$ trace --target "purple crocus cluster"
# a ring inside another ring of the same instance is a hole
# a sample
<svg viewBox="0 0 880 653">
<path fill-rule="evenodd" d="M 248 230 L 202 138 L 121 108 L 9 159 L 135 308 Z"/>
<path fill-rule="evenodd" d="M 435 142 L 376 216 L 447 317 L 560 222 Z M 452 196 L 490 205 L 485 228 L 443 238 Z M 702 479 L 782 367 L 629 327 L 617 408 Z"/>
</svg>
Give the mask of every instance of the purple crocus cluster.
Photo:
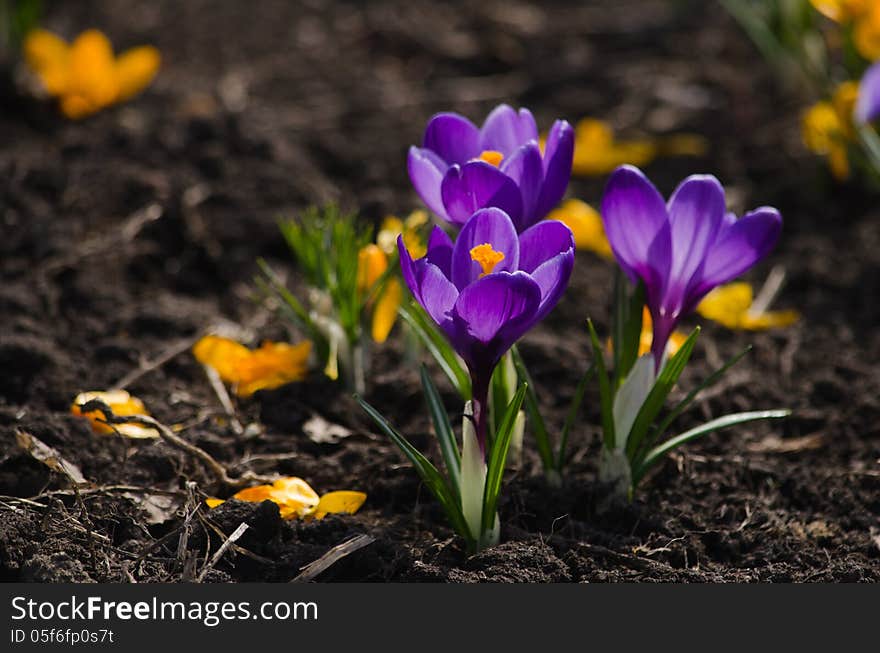
<svg viewBox="0 0 880 653">
<path fill-rule="evenodd" d="M 398 241 L 402 274 L 411 292 L 466 363 L 472 379 L 474 419 L 479 445 L 485 454 L 487 396 L 493 369 L 513 344 L 553 309 L 568 285 L 574 261 L 574 240 L 571 230 L 560 221 L 541 221 L 563 196 L 571 174 L 574 134 L 566 121 L 557 121 L 550 131 L 542 154 L 534 118 L 528 110 L 501 105 L 489 115 L 480 129 L 459 114 L 441 113 L 429 120 L 422 148 L 411 148 L 407 165 L 415 190 L 437 217 L 461 229 L 455 240 L 435 226 L 424 257 L 413 261 L 400 236 Z M 618 263 L 634 283 L 644 282 L 648 306 L 653 319 L 653 354 L 659 371 L 668 338 L 678 323 L 711 289 L 741 274 L 769 252 L 780 234 L 781 218 L 777 210 L 763 206 L 739 219 L 726 210 L 724 191 L 716 177 L 701 175 L 689 177 L 678 187 L 667 204 L 641 170 L 623 165 L 612 174 L 601 206 L 605 229 Z"/>
</svg>

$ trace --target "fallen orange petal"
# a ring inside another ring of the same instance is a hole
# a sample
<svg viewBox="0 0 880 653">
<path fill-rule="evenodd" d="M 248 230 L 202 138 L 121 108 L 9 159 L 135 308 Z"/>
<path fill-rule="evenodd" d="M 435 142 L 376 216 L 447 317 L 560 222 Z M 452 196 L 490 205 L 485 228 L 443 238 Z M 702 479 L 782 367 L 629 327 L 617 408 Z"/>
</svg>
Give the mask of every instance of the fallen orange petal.
<svg viewBox="0 0 880 653">
<path fill-rule="evenodd" d="M 123 390 L 111 390 L 109 391 L 94 391 L 81 393 L 74 400 L 70 410 L 72 414 L 87 418 L 95 432 L 101 434 L 112 434 L 116 433 L 132 439 L 150 439 L 159 437 L 158 432 L 152 428 L 132 423 L 126 423 L 111 425 L 102 421 L 104 417 L 102 412 L 98 410 L 85 413 L 81 412 L 81 406 L 93 400 L 99 400 L 106 404 L 116 416 L 145 415 L 149 415 L 142 401 Z"/>
</svg>

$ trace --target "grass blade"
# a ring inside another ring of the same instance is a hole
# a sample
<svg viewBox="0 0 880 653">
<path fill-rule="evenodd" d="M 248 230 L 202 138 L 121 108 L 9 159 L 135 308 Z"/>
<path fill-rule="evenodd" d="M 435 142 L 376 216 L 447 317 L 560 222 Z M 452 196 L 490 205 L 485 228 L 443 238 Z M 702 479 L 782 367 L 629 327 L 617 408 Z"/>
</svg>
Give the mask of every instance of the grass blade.
<svg viewBox="0 0 880 653">
<path fill-rule="evenodd" d="M 556 470 L 561 474 L 566 460 L 566 451 L 570 431 L 576 421 L 583 399 L 587 385 L 595 372 L 596 368 L 595 364 L 591 364 L 587 369 L 577 385 L 563 428 L 560 435 L 559 448 L 557 454 Z"/>
<path fill-rule="evenodd" d="M 426 458 L 398 432 L 387 421 L 374 407 L 357 395 L 354 398 L 373 420 L 383 433 L 391 439 L 411 462 L 427 487 L 441 504 L 453 528 L 463 537 L 470 542 L 477 540 L 471 533 L 466 523 L 459 504 L 444 478 L 431 462 Z"/>
<path fill-rule="evenodd" d="M 497 505 L 497 501 L 515 422 L 523 402 L 527 388 L 527 384 L 522 384 L 508 406 L 495 437 L 487 465 L 487 472 L 483 503 L 482 524 L 483 533 L 493 528 Z"/>
<path fill-rule="evenodd" d="M 644 460 L 638 469 L 633 471 L 633 485 L 637 484 L 648 469 L 659 461 L 664 456 L 676 448 L 686 443 L 715 431 L 739 424 L 760 420 L 785 418 L 790 415 L 792 411 L 785 409 L 779 410 L 753 411 L 732 414 L 721 417 L 673 437 L 654 448 L 646 455 Z"/>
<path fill-rule="evenodd" d="M 604 445 L 610 450 L 614 447 L 615 435 L 613 416 L 613 398 L 610 382 L 604 360 L 604 356 L 599 339 L 592 321 L 588 319 L 588 327 L 593 348 L 594 362 L 599 382 L 601 418 L 603 430 Z"/>
<path fill-rule="evenodd" d="M 548 430 L 542 416 L 535 391 L 533 382 L 518 349 L 514 346 L 511 350 L 515 367 L 519 377 L 526 385 L 525 405 L 530 425 L 533 431 L 538 450 L 545 472 L 555 469 L 553 448 Z"/>
<path fill-rule="evenodd" d="M 449 483 L 454 494 L 459 497 L 461 455 L 457 443 L 452 426 L 436 387 L 428 374 L 426 367 L 422 365 L 420 370 L 421 380 L 425 397 L 439 443 L 449 478 Z"/>
<path fill-rule="evenodd" d="M 701 328 L 697 327 L 682 345 L 676 354 L 669 359 L 662 369 L 635 420 L 626 440 L 626 450 L 627 456 L 630 460 L 634 459 L 641 443 L 663 406 L 665 400 L 686 366 L 694 347 Z"/>
<path fill-rule="evenodd" d="M 659 438 L 665 432 L 674 421 L 693 401 L 700 392 L 712 386 L 720 380 L 728 370 L 738 363 L 743 357 L 751 351 L 753 345 L 749 345 L 719 368 L 687 394 L 658 425 L 657 430 Z"/>
<path fill-rule="evenodd" d="M 432 324 L 428 324 L 428 319 L 418 307 L 412 304 L 412 308 L 401 305 L 399 312 L 402 318 L 408 323 L 441 368 L 463 400 L 471 400 L 471 388 L 469 376 L 460 362 L 456 354 L 446 341 L 444 337 L 436 331 Z"/>
</svg>

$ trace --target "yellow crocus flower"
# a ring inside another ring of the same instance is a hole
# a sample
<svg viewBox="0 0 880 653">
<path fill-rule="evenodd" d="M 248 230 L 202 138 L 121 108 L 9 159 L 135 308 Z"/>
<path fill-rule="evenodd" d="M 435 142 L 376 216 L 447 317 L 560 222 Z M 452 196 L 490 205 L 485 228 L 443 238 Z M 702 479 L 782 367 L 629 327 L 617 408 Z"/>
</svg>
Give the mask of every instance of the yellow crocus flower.
<svg viewBox="0 0 880 653">
<path fill-rule="evenodd" d="M 358 265 L 358 288 L 362 293 L 370 291 L 374 285 L 387 271 L 390 257 L 395 257 L 397 253 L 397 238 L 402 234 L 407 250 L 414 259 L 421 258 L 426 254 L 427 248 L 421 234 L 421 228 L 428 223 L 428 215 L 425 210 L 413 211 L 404 221 L 395 216 L 389 216 L 384 219 L 377 236 L 375 244 L 369 244 L 360 250 Z M 375 342 L 382 343 L 386 341 L 396 321 L 397 313 L 404 296 L 403 287 L 397 278 L 392 277 L 387 279 L 375 300 L 372 316 L 371 335 Z"/>
<path fill-rule="evenodd" d="M 35 29 L 28 34 L 24 43 L 24 52 L 27 63 L 40 80 L 49 96 L 58 98 L 62 114 L 73 120 L 82 119 L 110 105 L 128 100 L 148 86 L 158 72 L 161 58 L 158 50 L 150 45 L 129 49 L 117 58 L 107 37 L 99 31 L 93 29 L 83 32 L 69 45 L 61 38 L 47 30 Z"/>
<path fill-rule="evenodd" d="M 839 180 L 846 180 L 850 174 L 850 166 L 848 158 L 848 144 L 856 137 L 852 119 L 853 112 L 858 92 L 858 82 L 844 82 L 837 87 L 830 101 L 822 101 L 815 104 L 806 111 L 802 119 L 802 138 L 807 147 L 813 152 L 827 157 L 829 167 L 834 177 Z"/>
<path fill-rule="evenodd" d="M 828 18 L 836 22 L 841 23 L 848 22 L 864 14 L 872 0 L 810 0 L 813 7 Z"/>
</svg>

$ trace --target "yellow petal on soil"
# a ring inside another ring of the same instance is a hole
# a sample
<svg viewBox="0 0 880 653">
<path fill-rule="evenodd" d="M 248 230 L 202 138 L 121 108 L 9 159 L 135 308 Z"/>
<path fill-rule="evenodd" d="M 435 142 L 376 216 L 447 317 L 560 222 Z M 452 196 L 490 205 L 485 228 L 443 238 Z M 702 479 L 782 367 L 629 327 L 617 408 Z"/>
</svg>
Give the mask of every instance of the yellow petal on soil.
<svg viewBox="0 0 880 653">
<path fill-rule="evenodd" d="M 358 258 L 357 283 L 358 289 L 362 292 L 368 292 L 382 276 L 388 268 L 388 258 L 385 252 L 376 244 L 368 244 L 359 251 Z"/>
<path fill-rule="evenodd" d="M 223 381 L 230 383 L 238 383 L 240 379 L 240 372 L 239 367 L 242 361 L 249 357 L 251 353 L 247 347 L 233 340 L 213 335 L 207 335 L 200 339 L 194 346 L 192 351 L 196 359 L 202 364 L 211 367 L 217 371 Z"/>
<path fill-rule="evenodd" d="M 111 44 L 108 38 L 100 31 L 92 29 L 84 32 L 77 37 L 70 47 L 69 85 L 66 92 L 82 96 L 91 106 L 102 108 L 114 103 L 119 95 L 119 86 L 116 71 L 116 64 Z"/>
<path fill-rule="evenodd" d="M 576 248 L 590 250 L 609 260 L 613 259 L 612 250 L 605 234 L 600 214 L 592 206 L 578 199 L 569 199 L 548 215 L 547 219 L 558 220 L 567 225 L 573 232 Z"/>
<path fill-rule="evenodd" d="M 353 514 L 357 512 L 366 500 L 367 496 L 365 493 L 354 491 L 335 491 L 322 495 L 317 505 L 308 517 L 320 520 L 324 518 L 327 514 Z"/>
<path fill-rule="evenodd" d="M 788 327 L 799 319 L 799 313 L 793 310 L 779 311 L 770 311 L 754 314 L 749 312 L 753 302 L 753 290 L 750 284 L 746 282 L 734 282 L 717 288 L 708 294 L 697 307 L 697 313 L 730 329 L 759 330 Z"/>
<path fill-rule="evenodd" d="M 206 499 L 205 502 L 208 507 L 212 509 L 226 502 L 221 499 L 211 497 Z"/>
<path fill-rule="evenodd" d="M 116 433 L 132 439 L 151 439 L 160 437 L 155 429 L 132 423 L 117 424 L 112 426 L 102 421 L 105 415 L 100 411 L 82 412 L 80 407 L 90 401 L 95 400 L 101 400 L 118 416 L 139 415 L 148 416 L 149 414 L 142 401 L 123 390 L 95 391 L 81 393 L 75 398 L 71 407 L 71 414 L 87 418 L 91 424 L 93 431 L 100 434 L 112 434 Z"/>
<path fill-rule="evenodd" d="M 281 517 L 285 519 L 293 519 L 310 514 L 319 502 L 319 496 L 304 480 L 298 477 L 287 477 L 277 480 L 271 485 L 261 485 L 241 490 L 232 497 L 238 500 L 250 502 L 261 502 L 265 500 L 270 500 L 279 506 Z"/>
<path fill-rule="evenodd" d="M 397 318 L 397 313 L 403 298 L 403 290 L 399 280 L 391 277 L 386 283 L 373 310 L 372 323 L 372 338 L 377 343 L 385 342 Z"/>
<path fill-rule="evenodd" d="M 236 394 L 241 397 L 247 397 L 259 390 L 276 388 L 291 382 L 303 380 L 306 376 L 312 343 L 308 340 L 292 345 L 285 343 L 275 343 L 267 341 L 259 348 L 238 362 L 236 370 L 237 382 Z"/>
<path fill-rule="evenodd" d="M 140 46 L 124 52 L 116 61 L 116 72 L 119 89 L 117 101 L 119 102 L 127 100 L 136 95 L 149 85 L 155 77 L 159 69 L 161 58 L 157 48 L 150 46 Z"/>
<path fill-rule="evenodd" d="M 29 32 L 26 37 L 23 46 L 24 53 L 27 64 L 40 79 L 49 94 L 53 96 L 61 95 L 67 87 L 69 58 L 69 46 L 65 41 L 56 35 L 44 29 L 36 29 Z"/>
</svg>

